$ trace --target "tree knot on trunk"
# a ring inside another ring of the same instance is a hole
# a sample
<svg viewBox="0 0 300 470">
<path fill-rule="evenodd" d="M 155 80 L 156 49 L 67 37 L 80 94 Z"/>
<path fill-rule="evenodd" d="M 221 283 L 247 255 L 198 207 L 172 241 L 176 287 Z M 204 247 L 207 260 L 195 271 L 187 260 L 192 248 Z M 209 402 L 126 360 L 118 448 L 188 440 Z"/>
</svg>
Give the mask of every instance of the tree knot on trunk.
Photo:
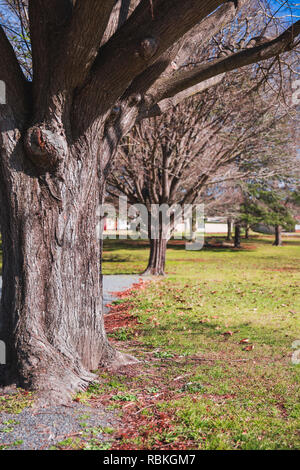
<svg viewBox="0 0 300 470">
<path fill-rule="evenodd" d="M 147 60 L 154 56 L 157 51 L 158 47 L 158 42 L 156 38 L 151 37 L 147 37 L 142 40 L 139 47 L 138 54 L 141 57 L 146 60 Z"/>
<path fill-rule="evenodd" d="M 32 126 L 27 132 L 25 139 L 25 146 L 29 159 L 39 168 L 47 170 L 55 170 L 67 154 L 67 144 L 63 136 L 61 136 L 47 129 L 36 126 Z"/>
<path fill-rule="evenodd" d="M 142 97 L 140 93 L 138 93 L 131 95 L 128 99 L 128 106 L 131 107 L 129 108 L 134 107 L 141 103 L 142 99 Z"/>
<path fill-rule="evenodd" d="M 112 109 L 107 119 L 106 124 L 108 124 L 110 125 L 117 121 L 120 116 L 122 112 L 122 106 L 117 104 L 112 108 Z"/>
</svg>

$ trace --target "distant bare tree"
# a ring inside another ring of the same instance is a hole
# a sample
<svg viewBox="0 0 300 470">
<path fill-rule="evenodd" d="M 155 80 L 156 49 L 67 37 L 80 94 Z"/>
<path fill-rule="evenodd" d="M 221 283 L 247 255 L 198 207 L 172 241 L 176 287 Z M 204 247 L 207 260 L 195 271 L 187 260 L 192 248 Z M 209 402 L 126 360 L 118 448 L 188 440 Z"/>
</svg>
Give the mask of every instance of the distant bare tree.
<svg viewBox="0 0 300 470">
<path fill-rule="evenodd" d="M 149 119 L 136 127 L 125 139 L 121 145 L 111 173 L 108 178 L 108 193 L 117 197 L 121 194 L 126 195 L 130 203 L 144 204 L 150 214 L 152 206 L 167 204 L 172 206 L 188 204 L 193 205 L 198 202 L 209 200 L 214 194 L 207 188 L 218 181 L 237 181 L 248 178 L 264 178 L 287 171 L 291 173 L 297 164 L 294 158 L 295 152 L 291 152 L 291 134 L 286 132 L 287 110 L 279 100 L 273 100 L 274 92 L 260 93 L 252 90 L 254 81 L 249 79 L 249 71 L 230 74 L 222 83 L 193 98 L 177 106 L 171 114 Z M 160 235 L 156 240 L 151 236 L 149 223 L 150 256 L 145 274 L 160 275 L 164 274 L 167 241 L 172 233 L 176 220 L 171 218 L 169 227 L 161 227 L 158 222 Z"/>
</svg>

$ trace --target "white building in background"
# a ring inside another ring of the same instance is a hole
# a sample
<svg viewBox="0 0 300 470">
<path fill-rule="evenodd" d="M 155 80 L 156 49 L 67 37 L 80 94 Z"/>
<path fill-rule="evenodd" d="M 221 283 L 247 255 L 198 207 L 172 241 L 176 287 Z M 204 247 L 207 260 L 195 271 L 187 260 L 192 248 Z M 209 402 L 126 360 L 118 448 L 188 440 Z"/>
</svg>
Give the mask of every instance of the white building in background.
<svg viewBox="0 0 300 470">
<path fill-rule="evenodd" d="M 227 234 L 227 223 L 217 222 L 212 222 L 209 221 L 205 222 L 205 233 L 223 233 Z"/>
<path fill-rule="evenodd" d="M 226 220 L 224 223 L 224 220 L 219 218 L 207 218 L 205 221 L 204 228 L 204 232 L 207 234 L 215 233 L 222 234 L 224 233 L 227 234 L 227 225 Z M 190 230 L 189 222 L 188 220 L 186 229 L 184 228 L 184 224 L 178 224 L 175 231 L 182 232 L 186 231 L 189 232 Z"/>
<path fill-rule="evenodd" d="M 208 218 L 205 223 L 205 233 L 209 234 L 212 233 L 227 234 L 227 223 L 224 223 L 222 220 L 213 218 Z M 114 232 L 117 230 L 123 231 L 130 230 L 130 222 L 127 226 L 126 220 L 119 220 L 117 221 L 111 218 L 105 218 L 104 223 L 104 233 Z M 182 223 L 177 225 L 175 231 L 176 232 L 184 233 L 185 231 L 189 232 L 191 228 L 184 226 L 186 225 Z M 117 222 L 119 226 L 117 228 Z"/>
</svg>

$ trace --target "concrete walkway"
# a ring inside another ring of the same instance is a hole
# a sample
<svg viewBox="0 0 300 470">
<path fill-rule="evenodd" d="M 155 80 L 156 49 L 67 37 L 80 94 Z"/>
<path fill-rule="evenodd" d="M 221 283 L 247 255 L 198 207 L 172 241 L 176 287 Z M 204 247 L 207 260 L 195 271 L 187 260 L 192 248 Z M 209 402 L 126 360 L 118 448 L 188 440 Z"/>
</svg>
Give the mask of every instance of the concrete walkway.
<svg viewBox="0 0 300 470">
<path fill-rule="evenodd" d="M 114 294 L 117 292 L 125 291 L 132 287 L 133 284 L 138 282 L 140 278 L 139 276 L 127 275 L 103 275 L 103 297 L 104 313 L 108 313 L 109 309 L 105 306 L 118 298 Z"/>
<path fill-rule="evenodd" d="M 117 298 L 114 293 L 127 290 L 135 283 L 139 281 L 140 277 L 131 275 L 103 275 L 103 298 L 104 312 L 107 313 L 109 309 L 105 306 L 110 303 Z M 1 297 L 2 285 L 2 279 L 0 276 L 0 295 Z"/>
</svg>

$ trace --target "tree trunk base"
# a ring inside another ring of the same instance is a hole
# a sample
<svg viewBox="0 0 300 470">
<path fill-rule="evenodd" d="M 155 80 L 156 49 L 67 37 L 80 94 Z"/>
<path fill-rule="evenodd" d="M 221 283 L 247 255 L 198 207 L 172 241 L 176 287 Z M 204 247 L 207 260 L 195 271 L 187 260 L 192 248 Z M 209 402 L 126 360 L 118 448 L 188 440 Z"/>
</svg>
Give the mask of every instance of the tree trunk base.
<svg viewBox="0 0 300 470">
<path fill-rule="evenodd" d="M 5 366 L 1 366 L 0 377 L 0 385 L 4 387 L 21 387 L 30 391 L 35 392 L 35 407 L 44 407 L 68 403 L 76 393 L 86 390 L 90 383 L 97 381 L 97 375 L 83 369 L 82 367 L 76 368 L 59 365 L 55 369 L 55 371 L 46 371 L 42 373 L 38 373 L 31 377 L 32 382 L 29 384 L 25 384 L 18 378 L 5 370 Z"/>
<path fill-rule="evenodd" d="M 138 359 L 131 355 L 115 350 L 115 354 L 114 357 L 109 360 L 110 361 L 105 360 L 100 364 L 101 366 L 106 368 L 114 372 L 123 367 L 126 366 L 138 364 L 141 362 Z"/>
<path fill-rule="evenodd" d="M 0 367 L 0 384 L 5 387 L 14 385 L 35 392 L 36 398 L 34 404 L 37 408 L 63 404 L 70 402 L 76 393 L 85 391 L 91 383 L 98 381 L 98 375 L 85 369 L 79 364 L 68 365 L 64 362 L 59 363 L 57 362 L 50 364 L 43 369 L 32 373 L 30 384 L 24 384 L 14 376 L 12 381 L 12 374 L 7 371 L 4 365 Z M 140 363 L 140 361 L 131 355 L 118 351 L 109 346 L 107 353 L 100 363 L 98 368 L 105 368 L 114 372 L 123 367 Z"/>
<path fill-rule="evenodd" d="M 37 398 L 34 405 L 36 407 L 45 407 L 62 404 L 70 402 L 76 393 L 85 391 L 91 383 L 97 381 L 98 379 L 97 375 L 84 370 L 80 376 L 76 374 L 71 370 L 69 371 L 64 371 L 63 375 L 58 373 L 58 376 L 51 376 L 47 379 L 43 380 L 43 386 L 39 385 L 37 392 Z"/>
<path fill-rule="evenodd" d="M 150 267 L 141 273 L 141 276 L 149 276 L 164 277 L 166 275 L 164 271 L 153 267 L 153 268 Z"/>
</svg>

